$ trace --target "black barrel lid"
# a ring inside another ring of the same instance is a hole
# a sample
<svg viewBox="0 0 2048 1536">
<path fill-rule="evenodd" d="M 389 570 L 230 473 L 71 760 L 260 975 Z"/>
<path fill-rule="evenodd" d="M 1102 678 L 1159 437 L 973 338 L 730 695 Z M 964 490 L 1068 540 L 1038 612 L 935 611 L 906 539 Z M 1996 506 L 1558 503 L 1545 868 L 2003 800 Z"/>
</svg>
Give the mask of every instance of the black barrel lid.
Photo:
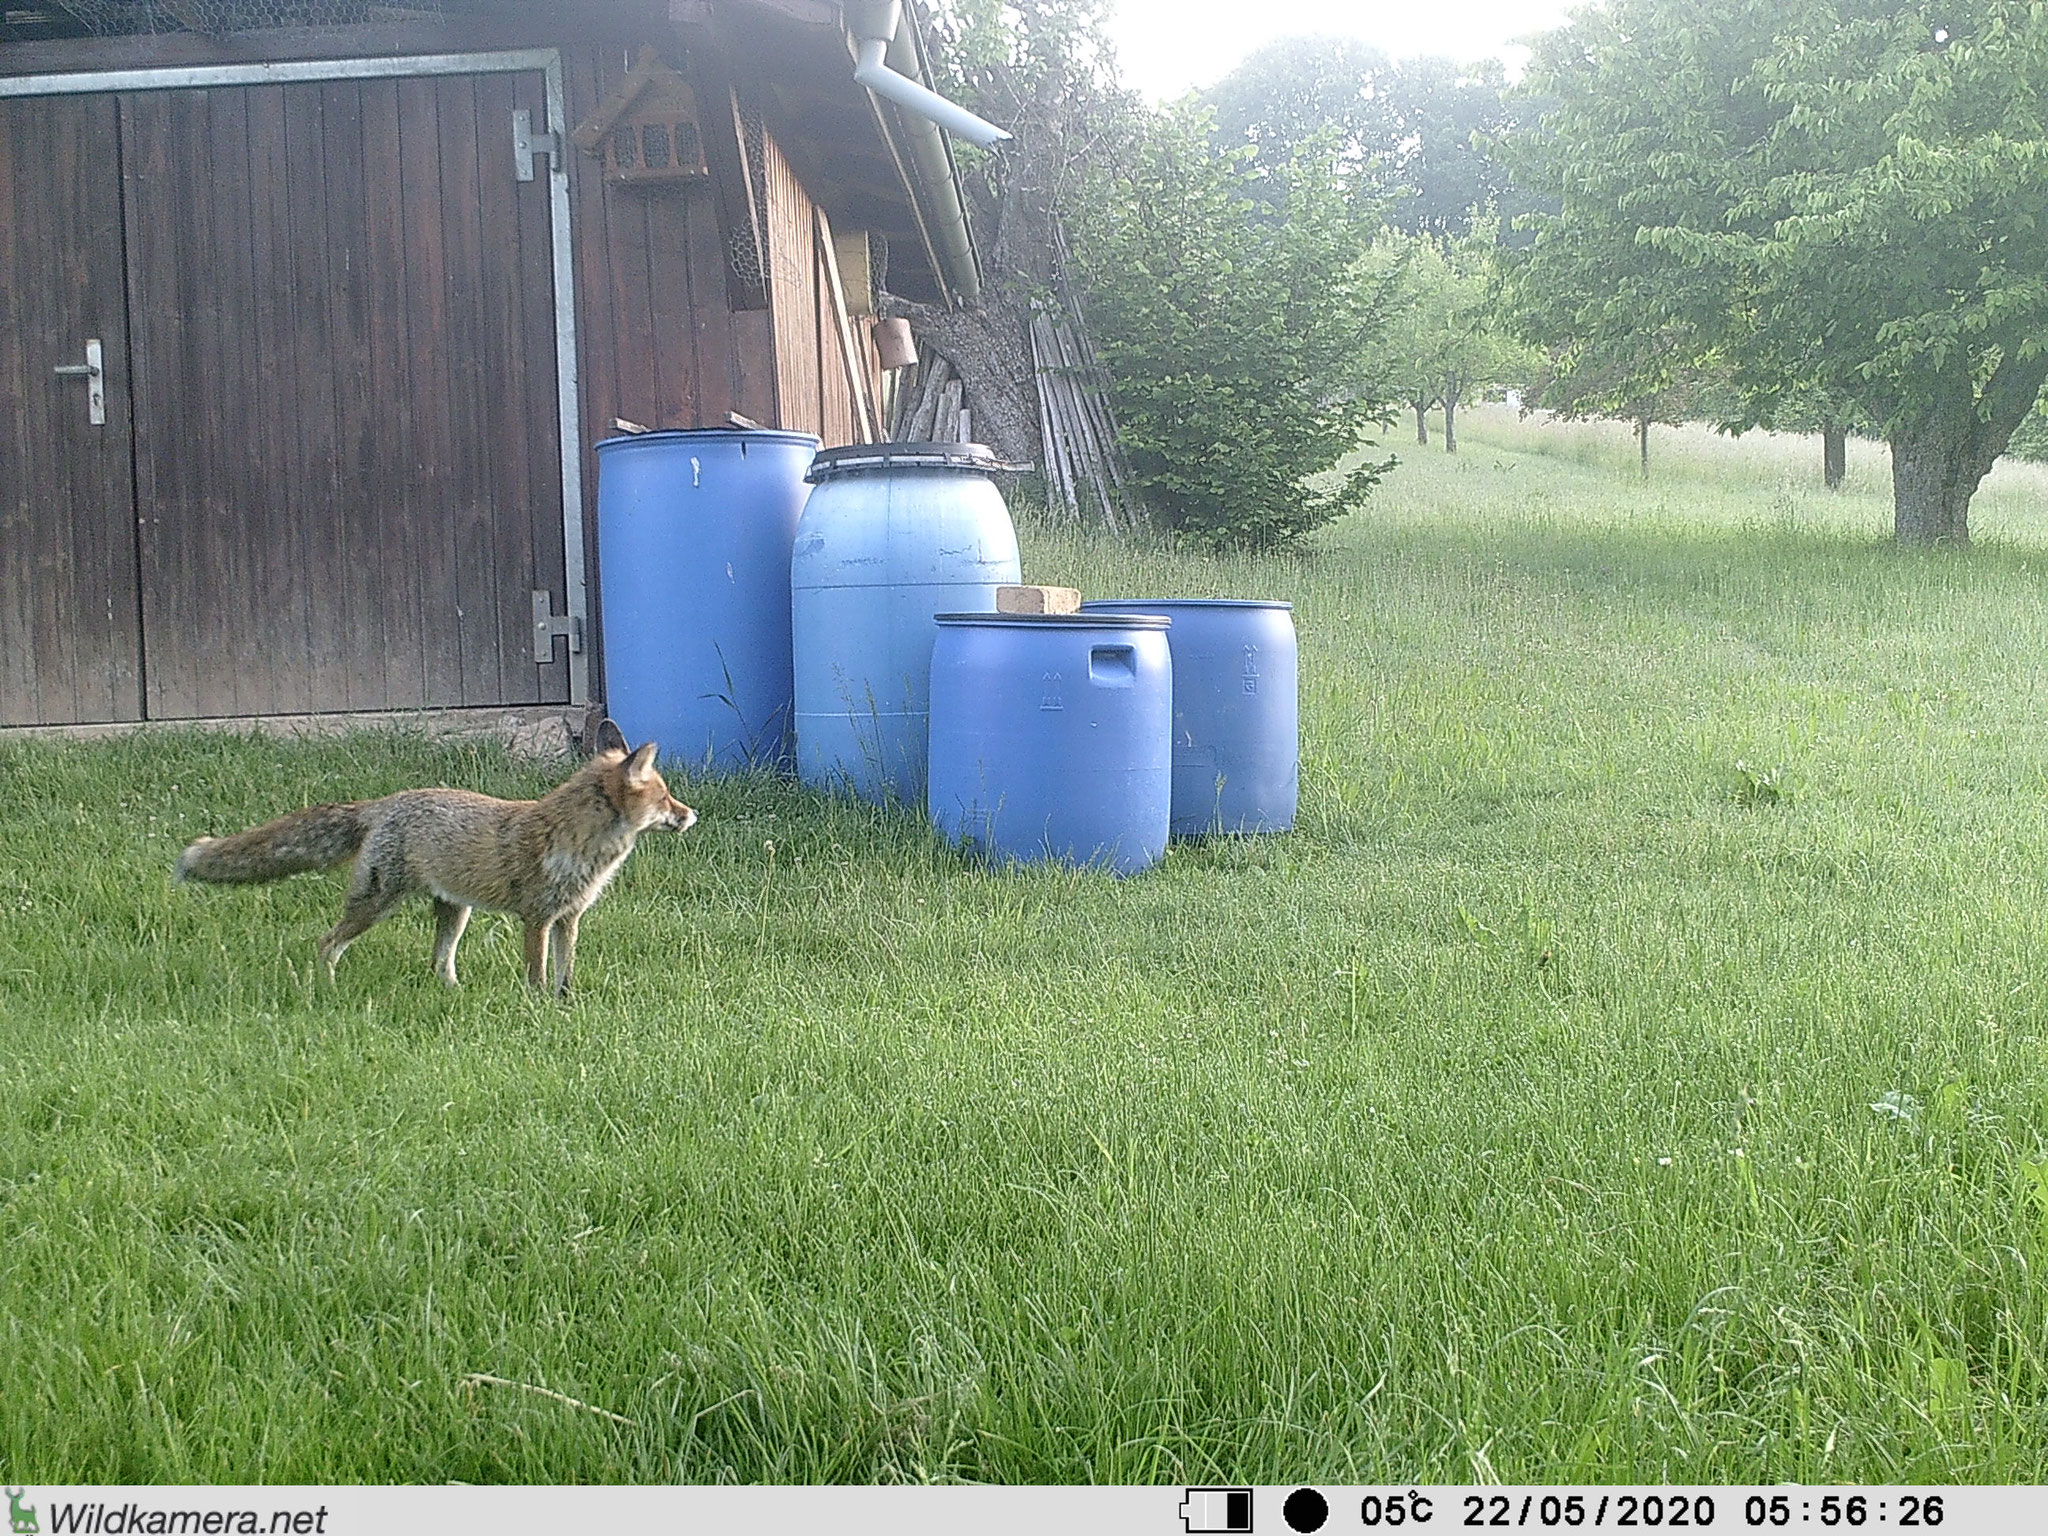
<svg viewBox="0 0 2048 1536">
<path fill-rule="evenodd" d="M 935 614 L 935 622 L 948 625 L 977 626 L 1061 627 L 1095 629 L 1132 629 L 1163 630 L 1171 627 L 1170 617 L 1158 615 L 1088 612 L 1069 614 L 1018 614 L 994 612 L 958 612 Z"/>
<path fill-rule="evenodd" d="M 1084 611 L 1118 611 L 1123 604 L 1137 604 L 1142 607 L 1229 608 L 1281 610 L 1292 611 L 1291 601 L 1256 599 L 1220 598 L 1122 598 L 1086 599 L 1082 605 Z"/>
<path fill-rule="evenodd" d="M 1023 472 L 1032 466 L 1001 461 L 987 445 L 974 443 L 909 442 L 884 442 L 854 444 L 823 450 L 816 455 L 805 479 L 815 483 L 837 475 L 867 471 L 918 468 L 966 469 L 985 473 Z"/>
<path fill-rule="evenodd" d="M 705 428 L 661 428 L 620 434 L 599 440 L 594 446 L 599 450 L 634 443 L 650 445 L 696 442 L 782 442 L 800 445 L 816 445 L 819 439 L 813 434 L 774 428 L 709 427 Z"/>
</svg>

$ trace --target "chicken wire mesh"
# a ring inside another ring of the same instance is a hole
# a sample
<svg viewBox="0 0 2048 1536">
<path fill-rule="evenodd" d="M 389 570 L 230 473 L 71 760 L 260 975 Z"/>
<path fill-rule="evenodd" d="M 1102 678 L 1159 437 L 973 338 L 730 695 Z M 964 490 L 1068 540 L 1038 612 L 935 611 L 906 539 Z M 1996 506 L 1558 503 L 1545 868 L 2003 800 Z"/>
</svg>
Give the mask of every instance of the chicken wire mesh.
<svg viewBox="0 0 2048 1536">
<path fill-rule="evenodd" d="M 91 34 L 102 36 L 187 32 L 212 35 L 280 28 L 334 28 L 439 18 L 460 7 L 435 0 L 416 0 L 413 4 L 395 5 L 369 0 L 60 0 L 56 7 Z"/>
</svg>

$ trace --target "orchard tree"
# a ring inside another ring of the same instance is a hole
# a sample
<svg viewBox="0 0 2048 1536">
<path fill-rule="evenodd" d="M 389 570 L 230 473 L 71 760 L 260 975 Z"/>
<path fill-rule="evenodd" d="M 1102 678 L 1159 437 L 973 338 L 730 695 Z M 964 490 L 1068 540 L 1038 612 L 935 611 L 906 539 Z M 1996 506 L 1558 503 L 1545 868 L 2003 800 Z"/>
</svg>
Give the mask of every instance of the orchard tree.
<svg viewBox="0 0 2048 1536">
<path fill-rule="evenodd" d="M 1436 405 L 1443 407 L 1445 452 L 1456 454 L 1456 416 L 1461 403 L 1496 385 L 1524 381 L 1535 366 L 1534 353 L 1506 332 L 1498 307 L 1493 268 L 1499 221 L 1491 215 L 1477 214 L 1470 219 L 1470 234 L 1454 240 L 1423 235 L 1386 237 L 1382 248 L 1398 254 L 1404 269 L 1399 312 L 1393 328 L 1394 379 L 1402 398 L 1415 413 L 1418 444 L 1427 445 L 1426 411 Z"/>
<path fill-rule="evenodd" d="M 1527 85 L 1553 102 L 1538 131 L 1508 147 L 1525 184 L 1559 199 L 1557 214 L 1534 216 L 1535 241 L 1520 257 L 1514 287 L 1533 331 L 1588 358 L 1640 357 L 1658 333 L 1681 335 L 1695 356 L 1721 359 L 1740 398 L 1738 425 L 1768 422 L 1804 391 L 1840 398 L 1887 439 L 1892 453 L 1895 533 L 1902 541 L 1966 543 L 1969 499 L 2040 395 L 2048 367 L 2048 8 L 2029 0 L 1957 0 L 1902 5 L 1875 0 L 1611 0 L 1540 42 Z"/>
<path fill-rule="evenodd" d="M 1602 417 L 1629 421 L 1635 429 L 1641 478 L 1649 476 L 1649 427 L 1704 419 L 1726 424 L 1736 397 L 1712 354 L 1694 331 L 1680 322 L 1641 324 L 1591 340 L 1581 335 L 1552 347 L 1532 372 L 1527 402 L 1568 418 Z"/>
</svg>

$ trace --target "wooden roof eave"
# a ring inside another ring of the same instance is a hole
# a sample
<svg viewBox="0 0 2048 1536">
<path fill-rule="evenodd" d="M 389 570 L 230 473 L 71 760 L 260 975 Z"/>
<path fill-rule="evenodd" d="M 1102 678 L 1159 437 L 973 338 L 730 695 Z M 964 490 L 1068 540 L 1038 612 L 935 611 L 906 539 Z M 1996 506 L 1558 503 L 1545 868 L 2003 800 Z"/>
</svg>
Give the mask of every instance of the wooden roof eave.
<svg viewBox="0 0 2048 1536">
<path fill-rule="evenodd" d="M 688 41 L 709 38 L 743 81 L 771 108 L 777 138 L 805 186 L 841 227 L 883 228 L 893 233 L 915 232 L 915 247 L 892 258 L 892 290 L 905 296 L 953 305 L 961 292 L 959 246 L 964 244 L 969 274 L 978 279 L 978 262 L 964 214 L 966 201 L 950 146 L 938 135 L 941 158 L 927 153 L 921 166 L 897 107 L 880 101 L 852 78 L 855 47 L 838 0 L 669 0 L 670 17 Z M 916 6 L 910 3 L 899 41 L 908 36 L 917 77 L 929 83 Z M 886 217 L 873 200 L 884 184 L 896 194 Z M 942 234 L 957 209 L 962 238 L 949 242 Z M 867 163 L 851 170 L 848 161 L 857 155 Z M 892 66 L 902 55 L 892 48 Z"/>
</svg>

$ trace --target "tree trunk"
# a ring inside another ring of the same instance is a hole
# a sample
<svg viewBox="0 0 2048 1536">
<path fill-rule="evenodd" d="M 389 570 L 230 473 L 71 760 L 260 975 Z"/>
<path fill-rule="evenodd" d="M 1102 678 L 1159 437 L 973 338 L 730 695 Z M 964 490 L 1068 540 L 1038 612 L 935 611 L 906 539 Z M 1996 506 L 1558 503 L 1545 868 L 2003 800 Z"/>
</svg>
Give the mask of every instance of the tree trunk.
<svg viewBox="0 0 2048 1536">
<path fill-rule="evenodd" d="M 1839 490 L 1844 482 L 1846 466 L 1846 428 L 1838 424 L 1824 423 L 1822 427 L 1824 484 L 1829 490 Z"/>
<path fill-rule="evenodd" d="M 1411 402 L 1415 412 L 1416 422 L 1416 438 L 1418 445 L 1427 446 L 1429 441 L 1427 432 L 1426 419 L 1426 405 L 1422 402 Z"/>
<path fill-rule="evenodd" d="M 1036 384 L 1026 336 L 1016 306 L 997 298 L 974 309 L 948 311 L 925 305 L 899 305 L 917 324 L 921 345 L 945 357 L 959 375 L 972 417 L 975 439 L 991 448 L 998 458 L 1021 463 L 1040 464 L 1043 450 L 1038 430 Z"/>
<path fill-rule="evenodd" d="M 1445 414 L 1444 433 L 1446 454 L 1456 455 L 1457 450 L 1455 431 L 1455 417 L 1460 391 L 1454 383 L 1445 393 L 1443 400 Z"/>
<path fill-rule="evenodd" d="M 1896 538 L 1902 543 L 1968 545 L 1968 506 L 1977 486 L 2006 448 L 2012 434 L 2031 409 L 2048 377 L 2048 352 L 2024 358 L 2019 337 L 2002 340 L 2000 363 L 1979 390 L 1967 375 L 1950 377 L 1941 396 L 1921 413 L 1894 426 L 1888 438 L 1892 454 Z"/>
<path fill-rule="evenodd" d="M 1638 419 L 1636 423 L 1639 452 L 1640 477 L 1646 483 L 1649 475 L 1648 435 L 1650 422 L 1646 416 Z"/>
<path fill-rule="evenodd" d="M 1974 416 L 1953 412 L 1942 412 L 1894 431 L 1889 438 L 1892 456 L 1896 539 L 1902 543 L 1968 546 L 1968 505 L 1984 471 L 1975 468 Z"/>
</svg>

